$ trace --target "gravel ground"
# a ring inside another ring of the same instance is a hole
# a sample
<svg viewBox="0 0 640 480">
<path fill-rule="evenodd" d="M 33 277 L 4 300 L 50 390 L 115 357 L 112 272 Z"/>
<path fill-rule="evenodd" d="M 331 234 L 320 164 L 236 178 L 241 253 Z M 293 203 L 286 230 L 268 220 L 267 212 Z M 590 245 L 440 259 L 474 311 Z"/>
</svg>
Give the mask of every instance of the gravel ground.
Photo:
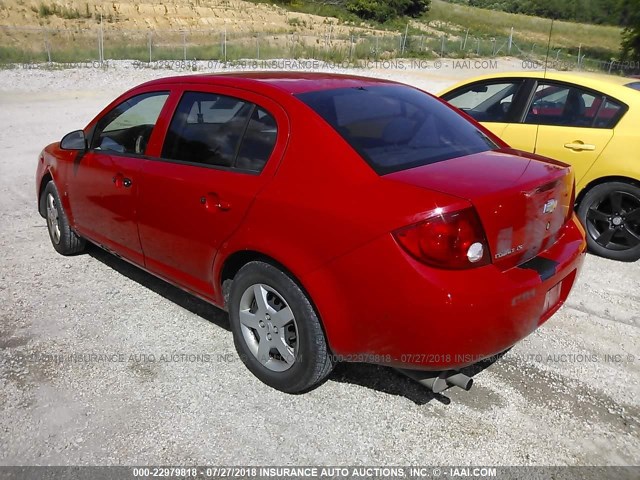
<svg viewBox="0 0 640 480">
<path fill-rule="evenodd" d="M 84 126 L 116 94 L 144 80 L 169 74 L 166 70 L 138 70 L 123 62 L 106 69 L 45 70 L 0 70 L 0 266 L 0 465 L 220 464 L 283 464 L 588 465 L 634 465 L 640 457 L 640 264 L 616 263 L 590 255 L 569 301 L 548 323 L 476 376 L 471 392 L 454 389 L 435 396 L 389 368 L 357 364 L 339 365 L 324 385 L 304 395 L 292 396 L 275 391 L 253 378 L 236 357 L 226 314 L 95 248 L 85 255 L 69 258 L 58 256 L 50 245 L 44 220 L 36 212 L 33 180 L 37 154 L 45 144 L 60 139 L 65 132 Z M 451 62 L 438 70 L 370 70 L 361 73 L 397 79 L 434 91 L 476 71 L 458 71 Z M 517 61 L 506 62 L 500 68 L 517 68 Z"/>
</svg>

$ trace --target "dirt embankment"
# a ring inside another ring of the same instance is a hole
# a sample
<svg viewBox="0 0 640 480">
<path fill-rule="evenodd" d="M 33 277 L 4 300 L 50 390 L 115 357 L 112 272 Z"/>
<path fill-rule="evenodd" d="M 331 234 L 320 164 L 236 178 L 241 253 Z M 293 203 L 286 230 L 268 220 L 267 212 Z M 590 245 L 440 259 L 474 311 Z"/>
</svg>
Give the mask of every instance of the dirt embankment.
<svg viewBox="0 0 640 480">
<path fill-rule="evenodd" d="M 13 53 L 14 61 L 44 61 L 43 52 L 48 51 L 48 59 L 59 61 L 84 58 L 78 51 L 97 44 L 99 36 L 105 36 L 104 44 L 119 51 L 114 58 L 137 58 L 141 55 L 126 49 L 132 45 L 145 47 L 148 36 L 154 36 L 154 44 L 181 48 L 183 41 L 192 46 L 205 47 L 229 40 L 259 56 L 252 49 L 258 40 L 262 45 L 285 51 L 294 44 L 313 52 L 314 48 L 331 46 L 348 48 L 350 36 L 384 35 L 390 33 L 373 29 L 365 23 L 354 24 L 341 21 L 337 18 L 288 11 L 276 5 L 257 3 L 240 0 L 189 1 L 181 0 L 158 1 L 100 2 L 95 0 L 58 2 L 49 0 L 0 0 L 0 47 L 6 47 L 8 54 Z M 41 54 L 36 58 L 15 57 L 14 49 Z M 213 54 L 199 52 L 200 57 Z M 181 32 L 185 32 L 187 39 L 183 39 Z M 61 58 L 60 51 L 68 53 Z"/>
<path fill-rule="evenodd" d="M 307 34 L 321 34 L 329 28 L 340 34 L 345 34 L 352 30 L 368 29 L 367 24 L 353 25 L 341 24 L 337 18 L 290 12 L 276 5 L 254 3 L 241 0 L 228 0 L 196 1 L 175 0 L 161 1 L 100 2 L 95 0 L 58 2 L 45 0 L 41 1 L 4 0 L 0 2 L 0 25 L 18 27 L 45 27 L 53 29 L 67 29 L 72 30 L 97 28 L 101 18 L 108 29 L 134 30 L 147 29 L 153 30 L 162 29 L 176 30 L 183 29 L 225 29 L 236 32 L 285 32 L 296 31 Z"/>
</svg>

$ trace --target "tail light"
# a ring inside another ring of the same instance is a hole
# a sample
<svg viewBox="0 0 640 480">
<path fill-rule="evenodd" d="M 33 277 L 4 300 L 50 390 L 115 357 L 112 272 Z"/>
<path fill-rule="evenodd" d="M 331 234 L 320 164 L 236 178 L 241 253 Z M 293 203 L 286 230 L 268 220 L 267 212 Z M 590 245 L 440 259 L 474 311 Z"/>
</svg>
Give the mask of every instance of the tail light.
<svg viewBox="0 0 640 480">
<path fill-rule="evenodd" d="M 490 256 L 485 234 L 479 218 L 474 208 L 470 207 L 459 211 L 436 215 L 416 224 L 397 230 L 393 234 L 398 243 L 412 256 L 423 263 L 440 268 L 449 269 L 463 269 L 479 267 L 490 263 Z"/>
</svg>

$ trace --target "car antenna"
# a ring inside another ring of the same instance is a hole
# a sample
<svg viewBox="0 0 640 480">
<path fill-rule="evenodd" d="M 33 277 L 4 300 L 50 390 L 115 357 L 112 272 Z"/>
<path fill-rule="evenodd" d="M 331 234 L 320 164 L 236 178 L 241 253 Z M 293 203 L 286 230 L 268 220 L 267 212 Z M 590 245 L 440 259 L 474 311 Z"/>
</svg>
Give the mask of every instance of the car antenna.
<svg viewBox="0 0 640 480">
<path fill-rule="evenodd" d="M 550 51 L 551 40 L 552 38 L 553 26 L 555 19 L 552 18 L 550 28 L 547 47 L 545 60 L 544 67 L 543 79 L 546 80 L 547 74 L 547 68 Z M 537 150 L 537 143 L 540 124 L 536 125 L 536 133 L 534 145 L 534 154 Z"/>
<path fill-rule="evenodd" d="M 550 29 L 549 33 L 548 42 L 545 61 L 544 70 L 544 79 L 546 79 L 548 61 L 550 53 L 550 48 L 552 36 L 553 28 L 553 26 L 555 19 L 552 18 L 551 21 Z"/>
</svg>

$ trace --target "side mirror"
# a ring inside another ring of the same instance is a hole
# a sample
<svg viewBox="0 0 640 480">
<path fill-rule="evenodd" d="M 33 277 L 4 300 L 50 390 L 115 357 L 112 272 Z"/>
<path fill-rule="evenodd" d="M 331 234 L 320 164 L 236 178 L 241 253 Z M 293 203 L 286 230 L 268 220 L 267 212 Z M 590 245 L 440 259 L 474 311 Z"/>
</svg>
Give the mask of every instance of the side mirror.
<svg viewBox="0 0 640 480">
<path fill-rule="evenodd" d="M 66 150 L 79 150 L 83 151 L 87 149 L 87 144 L 85 136 L 83 130 L 78 130 L 67 134 L 62 139 L 60 143 L 60 148 Z"/>
</svg>

